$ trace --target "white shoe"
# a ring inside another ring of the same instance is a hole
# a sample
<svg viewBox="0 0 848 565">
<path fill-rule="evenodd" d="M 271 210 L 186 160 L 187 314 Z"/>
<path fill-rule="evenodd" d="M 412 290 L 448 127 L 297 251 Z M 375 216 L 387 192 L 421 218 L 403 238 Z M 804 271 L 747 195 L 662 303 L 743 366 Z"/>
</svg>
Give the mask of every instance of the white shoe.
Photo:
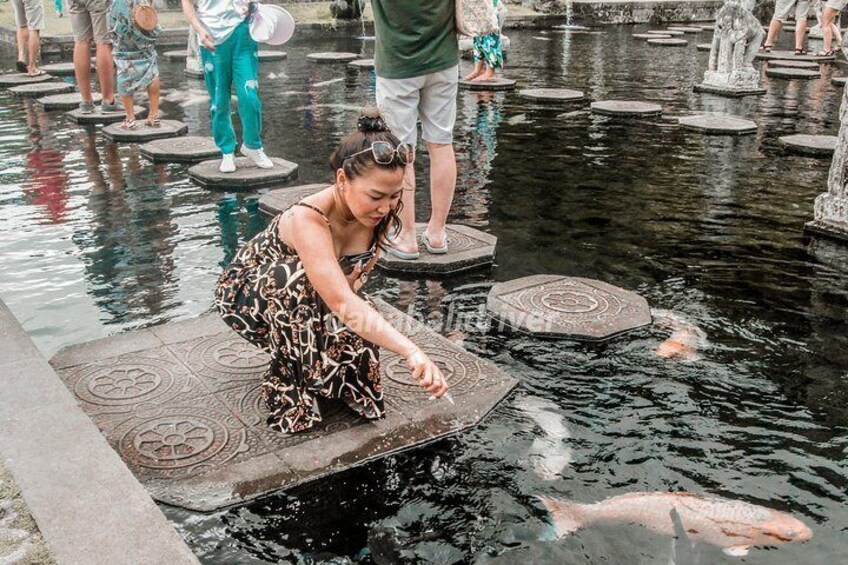
<svg viewBox="0 0 848 565">
<path fill-rule="evenodd" d="M 255 149 L 251 149 L 243 145 L 239 150 L 242 155 L 251 159 L 257 167 L 265 169 L 273 168 L 274 164 L 265 153 L 263 148 Z"/>
<path fill-rule="evenodd" d="M 228 154 L 223 154 L 219 169 L 220 173 L 230 173 L 235 172 L 236 168 L 235 159 L 235 155 L 232 153 Z"/>
</svg>

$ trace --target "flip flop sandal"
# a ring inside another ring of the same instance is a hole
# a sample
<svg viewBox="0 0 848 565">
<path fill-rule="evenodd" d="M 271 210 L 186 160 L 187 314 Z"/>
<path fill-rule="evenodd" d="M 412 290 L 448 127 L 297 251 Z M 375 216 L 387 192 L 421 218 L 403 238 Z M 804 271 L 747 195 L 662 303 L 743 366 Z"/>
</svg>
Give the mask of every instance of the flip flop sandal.
<svg viewBox="0 0 848 565">
<path fill-rule="evenodd" d="M 769 45 L 763 44 L 759 49 L 767 53 L 770 53 L 772 49 L 773 45 Z"/>
<path fill-rule="evenodd" d="M 830 49 L 832 50 L 824 51 L 820 51 L 815 53 L 815 56 L 820 57 L 829 57 L 834 56 L 834 50 Z"/>
<path fill-rule="evenodd" d="M 432 246 L 426 233 L 422 234 L 422 240 L 426 249 L 428 253 L 440 255 L 448 253 L 448 247 L 446 241 L 441 247 L 436 247 Z"/>
<path fill-rule="evenodd" d="M 132 130 L 136 129 L 137 124 L 135 119 L 126 119 L 121 123 L 120 127 L 121 129 Z"/>
<path fill-rule="evenodd" d="M 397 249 L 393 247 L 388 247 L 387 253 L 398 259 L 410 261 L 420 259 L 420 252 L 407 252 Z"/>
<path fill-rule="evenodd" d="M 155 116 L 151 118 L 149 116 L 145 121 L 145 125 L 148 127 L 153 128 L 157 128 L 161 127 L 160 119 L 159 116 Z"/>
<path fill-rule="evenodd" d="M 37 72 L 33 74 L 28 74 L 28 76 L 32 77 L 36 77 L 45 75 L 48 74 L 44 71 L 40 69 Z"/>
<path fill-rule="evenodd" d="M 795 49 L 794 51 L 794 55 L 797 56 L 803 56 L 808 54 L 808 52 L 804 49 Z"/>
<path fill-rule="evenodd" d="M 22 73 L 28 73 L 28 65 L 23 61 L 18 61 L 17 60 L 15 65 L 17 70 Z"/>
</svg>

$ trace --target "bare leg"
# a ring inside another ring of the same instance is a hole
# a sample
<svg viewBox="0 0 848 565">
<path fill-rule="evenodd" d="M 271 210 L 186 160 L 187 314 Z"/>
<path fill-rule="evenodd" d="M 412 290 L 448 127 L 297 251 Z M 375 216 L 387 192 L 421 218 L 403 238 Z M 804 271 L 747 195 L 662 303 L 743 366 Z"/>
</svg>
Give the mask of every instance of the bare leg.
<svg viewBox="0 0 848 565">
<path fill-rule="evenodd" d="M 779 33 L 782 27 L 782 23 L 778 20 L 773 19 L 770 23 L 767 37 L 764 46 L 772 46 L 778 33 Z"/>
<path fill-rule="evenodd" d="M 796 23 L 795 38 L 795 50 L 803 50 L 805 46 L 807 23 L 807 19 L 802 19 Z M 826 35 L 829 25 L 824 27 L 823 31 Z M 825 13 L 828 12 L 826 8 Z"/>
<path fill-rule="evenodd" d="M 496 78 L 495 70 L 493 67 L 486 65 L 484 71 L 479 76 L 474 79 L 476 81 L 490 81 Z"/>
<path fill-rule="evenodd" d="M 456 185 L 457 173 L 456 159 L 453 144 L 439 144 L 428 142 L 428 146 L 430 157 L 430 172 L 431 216 L 426 231 L 427 238 L 433 247 L 441 247 L 445 241 L 445 227 L 452 202 Z"/>
<path fill-rule="evenodd" d="M 832 50 L 833 28 L 833 21 L 837 12 L 825 6 L 822 16 L 823 47 L 823 52 L 827 52 Z"/>
<path fill-rule="evenodd" d="M 27 61 L 27 48 L 29 31 L 27 27 L 21 27 L 16 30 L 17 58 L 18 61 Z"/>
<path fill-rule="evenodd" d="M 464 78 L 464 80 L 472 80 L 483 72 L 483 68 L 484 64 L 482 60 L 475 61 L 474 69 L 468 74 Z"/>
<path fill-rule="evenodd" d="M 28 72 L 30 75 L 34 75 L 38 74 L 39 70 L 37 65 L 40 54 L 40 32 L 37 30 L 30 30 L 28 34 Z"/>
<path fill-rule="evenodd" d="M 147 89 L 149 104 L 148 122 L 152 122 L 156 118 L 158 118 L 159 110 L 160 86 L 160 81 L 157 76 L 150 84 Z"/>
<path fill-rule="evenodd" d="M 403 207 L 399 215 L 402 223 L 402 231 L 393 239 L 393 246 L 397 249 L 404 252 L 418 252 L 418 246 L 415 228 L 415 176 L 414 165 L 409 164 L 406 168 L 404 177 L 402 199 Z"/>
<path fill-rule="evenodd" d="M 122 101 L 126 115 L 126 122 L 128 123 L 135 119 L 134 106 L 134 98 L 132 94 L 128 95 L 122 95 Z"/>
<path fill-rule="evenodd" d="M 102 95 L 102 102 L 112 102 L 114 99 L 114 69 L 112 56 L 111 45 L 107 43 L 98 43 L 96 47 L 96 68 Z"/>
<path fill-rule="evenodd" d="M 74 43 L 73 60 L 76 81 L 83 101 L 88 102 L 92 102 L 91 81 L 91 74 L 90 49 L 91 45 L 90 41 L 79 41 Z"/>
<path fill-rule="evenodd" d="M 834 22 L 831 26 L 833 32 L 833 36 L 836 41 L 836 46 L 834 46 L 834 50 L 841 50 L 842 46 L 842 35 L 838 27 Z"/>
</svg>

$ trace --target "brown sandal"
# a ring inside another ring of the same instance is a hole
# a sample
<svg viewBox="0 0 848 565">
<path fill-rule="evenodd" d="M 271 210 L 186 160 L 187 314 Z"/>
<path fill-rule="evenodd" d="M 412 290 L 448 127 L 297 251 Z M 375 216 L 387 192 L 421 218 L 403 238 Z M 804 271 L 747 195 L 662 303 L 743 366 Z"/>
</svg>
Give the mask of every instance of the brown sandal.
<svg viewBox="0 0 848 565">
<path fill-rule="evenodd" d="M 119 127 L 123 129 L 131 130 L 136 129 L 137 125 L 136 120 L 131 118 L 125 118 Z"/>
<path fill-rule="evenodd" d="M 145 121 L 145 125 L 148 127 L 153 128 L 157 128 L 161 127 L 161 124 L 160 119 L 158 115 L 150 117 L 148 117 Z"/>
</svg>

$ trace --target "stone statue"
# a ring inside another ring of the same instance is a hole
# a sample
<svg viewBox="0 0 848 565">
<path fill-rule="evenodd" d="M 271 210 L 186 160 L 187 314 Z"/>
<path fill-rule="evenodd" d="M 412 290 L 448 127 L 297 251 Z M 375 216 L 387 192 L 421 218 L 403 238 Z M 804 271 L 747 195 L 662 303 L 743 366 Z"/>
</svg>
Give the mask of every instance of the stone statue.
<svg viewBox="0 0 848 565">
<path fill-rule="evenodd" d="M 190 29 L 188 36 L 187 50 L 186 67 L 186 72 L 193 75 L 202 75 L 202 71 L 200 59 L 199 46 L 199 41 L 197 33 Z"/>
<path fill-rule="evenodd" d="M 828 178 L 828 191 L 819 195 L 815 200 L 814 207 L 814 220 L 805 226 L 811 231 L 837 237 L 848 242 L 848 82 L 846 84 L 842 99 L 839 115 L 841 123 Z"/>
<path fill-rule="evenodd" d="M 696 86 L 697 90 L 732 96 L 743 96 L 749 94 L 760 94 L 764 92 L 759 83 L 759 73 L 752 65 L 765 34 L 761 24 L 752 13 L 756 0 L 727 0 L 716 16 L 715 30 L 711 47 L 708 70 L 705 72 L 703 84 Z"/>
</svg>

